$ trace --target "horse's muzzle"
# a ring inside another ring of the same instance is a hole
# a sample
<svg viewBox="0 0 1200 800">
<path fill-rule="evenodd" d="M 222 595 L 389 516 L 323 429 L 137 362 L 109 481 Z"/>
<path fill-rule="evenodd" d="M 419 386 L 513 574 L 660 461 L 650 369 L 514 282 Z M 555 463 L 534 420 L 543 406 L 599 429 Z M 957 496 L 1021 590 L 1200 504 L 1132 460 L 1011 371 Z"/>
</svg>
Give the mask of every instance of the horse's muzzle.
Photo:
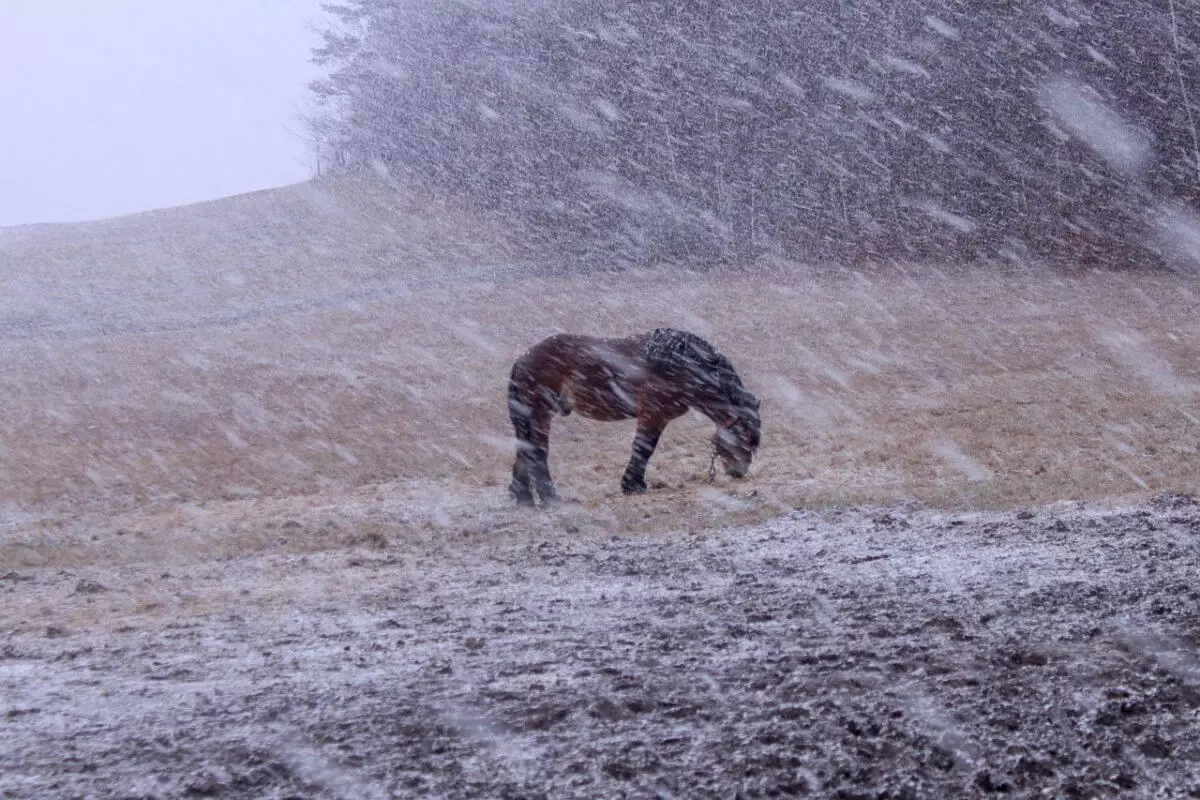
<svg viewBox="0 0 1200 800">
<path fill-rule="evenodd" d="M 744 464 L 736 462 L 725 464 L 725 471 L 728 476 L 737 479 L 744 478 L 748 472 L 749 468 L 749 464 Z"/>
</svg>

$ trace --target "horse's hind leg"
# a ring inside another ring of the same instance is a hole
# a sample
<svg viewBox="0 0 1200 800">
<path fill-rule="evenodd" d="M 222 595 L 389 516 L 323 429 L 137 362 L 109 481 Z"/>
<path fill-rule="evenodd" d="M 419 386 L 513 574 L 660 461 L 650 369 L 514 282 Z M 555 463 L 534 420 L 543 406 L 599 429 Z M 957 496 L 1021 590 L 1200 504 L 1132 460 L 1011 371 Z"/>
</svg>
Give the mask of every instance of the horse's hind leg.
<svg viewBox="0 0 1200 800">
<path fill-rule="evenodd" d="M 512 471 L 512 480 L 509 487 L 509 492 L 515 499 L 519 505 L 533 505 L 534 501 L 531 485 L 531 475 L 530 460 L 525 442 L 518 445 L 519 450 L 515 459 Z"/>
<path fill-rule="evenodd" d="M 549 471 L 548 455 L 549 451 L 549 437 L 552 415 L 549 410 L 540 410 L 535 416 L 533 430 L 533 446 L 530 459 L 533 480 L 536 486 L 538 496 L 543 504 L 552 502 L 557 499 L 557 493 Z"/>
<path fill-rule="evenodd" d="M 512 471 L 512 480 L 509 487 L 509 492 L 520 505 L 533 505 L 534 499 L 532 486 L 534 439 L 532 412 L 528 405 L 520 401 L 520 389 L 515 379 L 510 383 L 509 394 L 509 406 L 510 418 L 514 428 L 517 450 Z"/>
</svg>

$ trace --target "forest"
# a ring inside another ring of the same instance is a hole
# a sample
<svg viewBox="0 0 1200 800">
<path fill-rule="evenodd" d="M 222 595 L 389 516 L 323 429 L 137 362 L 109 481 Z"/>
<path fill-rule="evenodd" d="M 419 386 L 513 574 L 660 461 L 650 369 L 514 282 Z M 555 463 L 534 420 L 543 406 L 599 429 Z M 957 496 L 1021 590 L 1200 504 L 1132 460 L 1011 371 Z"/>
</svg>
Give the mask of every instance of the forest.
<svg viewBox="0 0 1200 800">
<path fill-rule="evenodd" d="M 1123 267 L 1148 264 L 1193 267 L 1200 235 L 1195 214 L 1200 166 L 1195 100 L 1200 94 L 1199 13 L 1191 0 L 1135 0 L 1057 3 L 902 0 L 884 3 L 597 1 L 490 3 L 453 1 L 342 0 L 314 58 L 330 72 L 312 86 L 318 102 L 309 122 L 325 172 L 368 166 L 436 186 L 524 223 L 527 233 L 588 264 L 743 262 L 767 255 L 844 263 L 987 262 Z"/>
</svg>

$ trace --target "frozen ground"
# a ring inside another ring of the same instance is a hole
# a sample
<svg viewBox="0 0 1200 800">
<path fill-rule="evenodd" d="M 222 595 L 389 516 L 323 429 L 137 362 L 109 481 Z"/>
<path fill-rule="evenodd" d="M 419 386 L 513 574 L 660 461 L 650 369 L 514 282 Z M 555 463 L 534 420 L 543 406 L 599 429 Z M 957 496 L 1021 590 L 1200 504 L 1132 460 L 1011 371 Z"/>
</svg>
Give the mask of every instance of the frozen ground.
<svg viewBox="0 0 1200 800">
<path fill-rule="evenodd" d="M 1110 510 L 1069 503 L 1041 511 L 950 515 L 912 508 L 797 511 L 770 522 L 718 531 L 602 532 L 575 529 L 570 506 L 548 513 L 559 529 L 531 534 L 515 525 L 474 535 L 412 537 L 309 556 L 253 557 L 165 570 L 151 563 L 110 570 L 15 570 L 0 578 L 5 605 L 33 612 L 4 633 L 0 664 L 4 723 L 0 791 L 6 797 L 780 797 L 945 797 L 962 795 L 1200 797 L 1200 562 L 1200 505 L 1166 495 L 1142 506 Z M 120 615 L 104 608 L 116 595 L 137 596 L 136 610 Z"/>
<path fill-rule="evenodd" d="M 753 270 L 573 277 L 519 267 L 525 255 L 491 227 L 431 200 L 403 202 L 360 186 L 307 186 L 104 223 L 0 232 L 0 493 L 0 797 L 462 797 L 951 796 L 955 795 L 1200 797 L 1200 593 L 1196 583 L 1200 508 L 1181 494 L 1200 495 L 1196 282 L 1182 276 L 1004 269 L 854 271 L 765 264 Z M 561 328 L 612 336 L 665 324 L 710 336 L 764 400 L 764 446 L 746 482 L 705 485 L 707 427 L 693 418 L 671 425 L 650 468 L 651 493 L 624 499 L 616 488 L 632 435 L 629 425 L 558 421 L 551 460 L 567 503 L 529 514 L 503 496 L 512 451 L 503 398 L 506 369 L 526 345 Z"/>
</svg>

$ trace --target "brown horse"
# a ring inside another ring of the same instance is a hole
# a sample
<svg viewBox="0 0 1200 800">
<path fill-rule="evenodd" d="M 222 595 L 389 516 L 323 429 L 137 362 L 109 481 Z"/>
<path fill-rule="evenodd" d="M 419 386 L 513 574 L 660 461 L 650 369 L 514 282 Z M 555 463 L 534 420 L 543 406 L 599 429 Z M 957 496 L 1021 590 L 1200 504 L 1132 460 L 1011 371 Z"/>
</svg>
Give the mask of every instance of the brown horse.
<svg viewBox="0 0 1200 800">
<path fill-rule="evenodd" d="M 760 443 L 759 400 L 745 388 L 729 361 L 701 337 L 680 330 L 660 329 L 621 340 L 568 334 L 553 335 L 530 348 L 513 365 L 509 386 L 509 411 L 519 445 L 509 492 L 522 504 L 534 503 L 534 489 L 543 504 L 557 497 L 548 467 L 549 435 L 553 416 L 574 412 L 599 421 L 638 420 L 632 456 L 620 485 L 626 495 L 646 491 L 645 469 L 667 424 L 692 408 L 713 420 L 718 427 L 712 439 L 714 456 L 720 458 L 728 476 L 743 478 Z"/>
</svg>

